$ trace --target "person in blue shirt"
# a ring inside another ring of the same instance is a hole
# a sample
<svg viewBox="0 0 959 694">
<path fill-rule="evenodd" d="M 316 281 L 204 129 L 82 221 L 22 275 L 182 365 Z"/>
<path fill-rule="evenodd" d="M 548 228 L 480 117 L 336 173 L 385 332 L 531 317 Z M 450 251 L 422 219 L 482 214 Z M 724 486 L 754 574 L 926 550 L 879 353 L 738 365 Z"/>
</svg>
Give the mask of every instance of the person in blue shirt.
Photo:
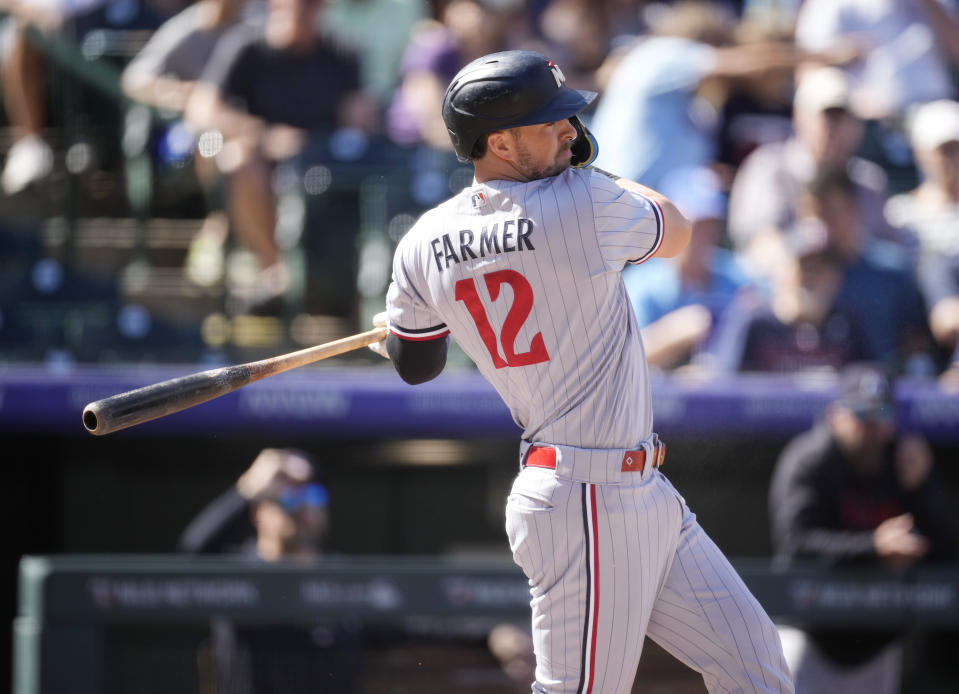
<svg viewBox="0 0 959 694">
<path fill-rule="evenodd" d="M 626 267 L 623 278 L 643 335 L 648 362 L 663 369 L 670 369 L 686 364 L 711 333 L 714 325 L 739 289 L 754 282 L 734 254 L 721 245 L 726 208 L 726 203 L 719 176 L 709 168 L 680 169 L 664 180 L 664 188 L 692 224 L 691 240 L 685 250 L 674 258 L 650 260 L 640 265 Z"/>
<path fill-rule="evenodd" d="M 707 165 L 718 157 L 719 113 L 725 93 L 734 80 L 741 81 L 791 73 L 805 56 L 791 41 L 744 42 L 736 38 L 737 17 L 714 2 L 685 2 L 663 7 L 649 15 L 650 30 L 627 47 L 614 52 L 601 71 L 608 76 L 588 125 L 602 146 L 595 161 L 598 167 L 661 191 L 665 177 L 678 168 Z"/>
<path fill-rule="evenodd" d="M 770 282 L 768 295 L 748 290 L 742 291 L 733 299 L 713 333 L 713 338 L 707 348 L 697 355 L 697 364 L 714 372 L 727 374 L 741 372 L 788 373 L 806 371 L 837 371 L 852 362 L 869 360 L 873 357 L 861 317 L 837 308 L 836 300 L 844 281 L 844 269 L 841 262 L 832 252 L 825 231 L 820 226 L 806 225 L 792 231 L 788 239 L 787 255 L 777 259 L 777 272 Z"/>
<path fill-rule="evenodd" d="M 801 218 L 781 239 L 790 254 L 769 265 L 776 270 L 768 285 L 774 290 L 768 301 L 750 303 L 747 297 L 737 299 L 727 312 L 709 347 L 709 364 L 713 369 L 747 371 L 784 371 L 817 367 L 838 368 L 852 360 L 874 360 L 894 374 L 926 377 L 935 367 L 924 301 L 913 274 L 886 251 L 888 242 L 874 238 L 865 227 L 854 181 L 844 168 L 827 167 L 819 171 L 803 191 L 797 204 Z M 812 248 L 806 242 L 817 241 L 818 247 Z"/>
</svg>

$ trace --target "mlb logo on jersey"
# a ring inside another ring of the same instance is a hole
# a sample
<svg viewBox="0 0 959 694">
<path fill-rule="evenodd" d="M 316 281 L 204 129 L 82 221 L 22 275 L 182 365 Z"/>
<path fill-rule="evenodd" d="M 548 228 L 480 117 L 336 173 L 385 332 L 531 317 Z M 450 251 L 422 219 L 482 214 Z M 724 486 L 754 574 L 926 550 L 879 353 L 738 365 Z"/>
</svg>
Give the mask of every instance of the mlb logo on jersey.
<svg viewBox="0 0 959 694">
<path fill-rule="evenodd" d="M 471 203 L 473 208 L 478 208 L 483 207 L 487 205 L 487 199 L 484 193 L 480 191 L 473 194 L 471 198 Z"/>
</svg>

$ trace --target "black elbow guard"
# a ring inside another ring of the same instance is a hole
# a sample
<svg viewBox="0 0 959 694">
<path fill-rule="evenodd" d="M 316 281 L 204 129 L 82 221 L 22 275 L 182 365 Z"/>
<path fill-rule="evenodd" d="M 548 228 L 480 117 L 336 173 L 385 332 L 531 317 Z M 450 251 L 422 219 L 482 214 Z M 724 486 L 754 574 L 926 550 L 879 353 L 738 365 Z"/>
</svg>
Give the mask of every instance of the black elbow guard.
<svg viewBox="0 0 959 694">
<path fill-rule="evenodd" d="M 412 385 L 423 383 L 437 377 L 444 369 L 447 357 L 449 341 L 448 337 L 422 341 L 406 341 L 391 334 L 387 336 L 386 345 L 387 351 L 396 371 L 404 381 Z"/>
</svg>

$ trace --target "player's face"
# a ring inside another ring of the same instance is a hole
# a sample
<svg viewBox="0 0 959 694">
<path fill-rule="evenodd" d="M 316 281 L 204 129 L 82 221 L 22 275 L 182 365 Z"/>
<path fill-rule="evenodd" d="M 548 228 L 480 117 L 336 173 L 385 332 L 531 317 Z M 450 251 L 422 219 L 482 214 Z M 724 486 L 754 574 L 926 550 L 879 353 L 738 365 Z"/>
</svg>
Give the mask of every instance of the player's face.
<svg viewBox="0 0 959 694">
<path fill-rule="evenodd" d="M 569 146 L 576 135 L 575 129 L 567 119 L 558 121 L 521 127 L 510 130 L 516 154 L 514 165 L 526 180 L 535 180 L 557 175 L 570 166 L 571 151 Z"/>
</svg>

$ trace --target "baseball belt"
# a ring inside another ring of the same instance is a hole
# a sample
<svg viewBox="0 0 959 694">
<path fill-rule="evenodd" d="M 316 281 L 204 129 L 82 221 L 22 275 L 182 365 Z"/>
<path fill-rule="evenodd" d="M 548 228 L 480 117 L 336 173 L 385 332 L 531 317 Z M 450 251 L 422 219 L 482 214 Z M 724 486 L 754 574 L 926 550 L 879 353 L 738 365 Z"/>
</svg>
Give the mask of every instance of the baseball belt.
<svg viewBox="0 0 959 694">
<path fill-rule="evenodd" d="M 552 469 L 556 469 L 556 451 L 552 446 L 533 445 L 528 449 L 524 463 L 525 466 Z M 646 468 L 648 457 L 646 449 L 642 449 L 625 451 L 621 463 L 621 472 L 643 472 Z M 657 469 L 663 464 L 665 459 L 666 447 L 656 434 L 653 434 L 653 453 L 650 457 L 652 466 Z"/>
</svg>

